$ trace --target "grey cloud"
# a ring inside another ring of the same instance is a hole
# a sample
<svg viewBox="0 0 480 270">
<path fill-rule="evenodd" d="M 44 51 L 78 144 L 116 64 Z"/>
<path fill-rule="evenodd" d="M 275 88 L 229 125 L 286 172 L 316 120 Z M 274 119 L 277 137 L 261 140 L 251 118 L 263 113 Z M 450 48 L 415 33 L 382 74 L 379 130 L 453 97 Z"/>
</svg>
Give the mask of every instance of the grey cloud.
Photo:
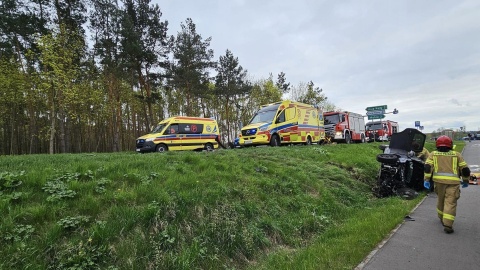
<svg viewBox="0 0 480 270">
<path fill-rule="evenodd" d="M 451 99 L 450 102 L 453 104 L 460 106 L 462 106 L 462 105 L 459 101 L 455 99 Z"/>
</svg>

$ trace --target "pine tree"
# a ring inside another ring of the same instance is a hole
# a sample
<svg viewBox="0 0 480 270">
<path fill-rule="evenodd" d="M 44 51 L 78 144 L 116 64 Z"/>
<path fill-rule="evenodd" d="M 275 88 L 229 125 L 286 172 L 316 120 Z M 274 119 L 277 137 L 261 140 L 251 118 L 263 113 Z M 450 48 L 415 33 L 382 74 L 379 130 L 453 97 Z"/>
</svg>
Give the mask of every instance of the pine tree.
<svg viewBox="0 0 480 270">
<path fill-rule="evenodd" d="M 227 137 L 228 142 L 233 141 L 232 134 L 230 129 L 231 123 L 238 123 L 240 117 L 239 112 L 241 108 L 238 101 L 239 98 L 246 95 L 250 92 L 252 87 L 246 78 L 247 72 L 239 63 L 238 58 L 233 56 L 230 50 L 227 50 L 225 56 L 220 56 L 218 66 L 216 67 L 217 75 L 215 80 L 216 84 L 215 94 L 221 101 L 223 105 L 224 117 L 226 124 Z M 230 117 L 231 114 L 234 117 Z"/>
<path fill-rule="evenodd" d="M 189 17 L 185 23 L 181 24 L 181 31 L 177 33 L 177 37 L 173 41 L 173 61 L 170 68 L 171 79 L 169 83 L 173 90 L 181 93 L 176 97 L 184 97 L 185 100 L 178 100 L 180 104 L 184 105 L 183 113 L 194 116 L 198 115 L 200 106 L 198 104 L 199 99 L 209 94 L 209 87 L 210 80 L 209 71 L 216 66 L 216 62 L 212 61 L 213 56 L 213 50 L 209 49 L 211 38 L 204 39 L 196 31 L 196 26 Z"/>
<path fill-rule="evenodd" d="M 138 87 L 141 93 L 139 97 L 146 103 L 146 107 L 144 111 L 145 122 L 145 126 L 148 130 L 153 122 L 153 110 L 152 105 L 158 100 L 159 96 L 154 86 L 159 84 L 158 80 L 162 78 L 161 73 L 162 69 L 167 67 L 167 57 L 169 50 L 169 41 L 167 37 L 168 21 L 161 22 L 161 18 L 162 14 L 158 5 L 150 6 L 150 0 L 123 0 L 125 8 L 122 12 L 121 47 L 121 55 L 123 64 L 125 68 L 130 74 L 135 74 L 131 78 L 131 83 L 134 89 Z"/>
<path fill-rule="evenodd" d="M 281 90 L 284 95 L 290 91 L 290 83 L 287 83 L 286 78 L 286 76 L 284 72 L 282 72 L 278 74 L 277 82 L 276 83 L 276 87 Z"/>
</svg>

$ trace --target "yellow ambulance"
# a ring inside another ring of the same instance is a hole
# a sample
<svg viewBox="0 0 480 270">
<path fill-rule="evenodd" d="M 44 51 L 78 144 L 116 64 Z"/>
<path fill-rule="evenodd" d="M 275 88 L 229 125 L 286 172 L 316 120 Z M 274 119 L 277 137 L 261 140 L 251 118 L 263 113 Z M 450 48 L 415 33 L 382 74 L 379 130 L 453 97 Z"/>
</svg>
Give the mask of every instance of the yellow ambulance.
<svg viewBox="0 0 480 270">
<path fill-rule="evenodd" d="M 205 150 L 210 151 L 218 148 L 219 130 L 216 120 L 208 118 L 177 116 L 163 120 L 150 133 L 140 137 L 136 141 L 136 151 L 141 153 L 148 152 L 161 152 L 179 150 Z"/>
<path fill-rule="evenodd" d="M 311 105 L 293 101 L 286 100 L 280 102 L 264 105 L 261 108 L 253 117 L 247 126 L 243 127 L 239 136 L 239 144 L 244 147 L 260 145 L 265 145 L 278 146 L 284 144 L 304 144 L 309 145 L 315 142 L 320 142 L 325 139 L 325 132 L 323 122 L 323 115 L 320 110 Z"/>
</svg>

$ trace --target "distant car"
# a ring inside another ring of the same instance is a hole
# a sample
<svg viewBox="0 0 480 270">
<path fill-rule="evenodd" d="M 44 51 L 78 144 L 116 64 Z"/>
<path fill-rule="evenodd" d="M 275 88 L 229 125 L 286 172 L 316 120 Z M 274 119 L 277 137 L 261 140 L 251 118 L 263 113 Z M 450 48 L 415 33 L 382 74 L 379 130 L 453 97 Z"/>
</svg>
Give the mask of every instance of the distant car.
<svg viewBox="0 0 480 270">
<path fill-rule="evenodd" d="M 235 138 L 233 144 L 231 141 L 229 144 L 229 148 L 232 149 L 238 148 L 242 148 L 242 147 L 239 143 L 239 138 L 237 138 L 239 137 Z"/>
<path fill-rule="evenodd" d="M 469 140 L 469 137 L 467 136 L 465 137 L 463 137 L 462 140 Z"/>
</svg>

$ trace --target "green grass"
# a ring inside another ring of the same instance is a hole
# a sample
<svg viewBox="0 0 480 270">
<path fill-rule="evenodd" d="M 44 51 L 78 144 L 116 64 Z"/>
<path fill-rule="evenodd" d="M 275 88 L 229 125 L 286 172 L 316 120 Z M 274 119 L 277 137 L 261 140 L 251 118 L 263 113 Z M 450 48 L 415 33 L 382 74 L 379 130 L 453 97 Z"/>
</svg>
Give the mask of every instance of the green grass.
<svg viewBox="0 0 480 270">
<path fill-rule="evenodd" d="M 294 269 L 352 269 L 396 226 L 421 198 L 413 201 L 403 201 L 397 198 L 380 199 L 373 197 L 370 190 L 374 182 L 379 165 L 375 158 L 380 151 L 377 143 L 367 144 L 283 147 L 273 148 L 267 147 L 209 152 L 169 152 L 162 154 L 142 154 L 133 153 L 0 156 L 0 209 L 3 217 L 0 224 L 0 269 L 268 269 Z"/>
</svg>

